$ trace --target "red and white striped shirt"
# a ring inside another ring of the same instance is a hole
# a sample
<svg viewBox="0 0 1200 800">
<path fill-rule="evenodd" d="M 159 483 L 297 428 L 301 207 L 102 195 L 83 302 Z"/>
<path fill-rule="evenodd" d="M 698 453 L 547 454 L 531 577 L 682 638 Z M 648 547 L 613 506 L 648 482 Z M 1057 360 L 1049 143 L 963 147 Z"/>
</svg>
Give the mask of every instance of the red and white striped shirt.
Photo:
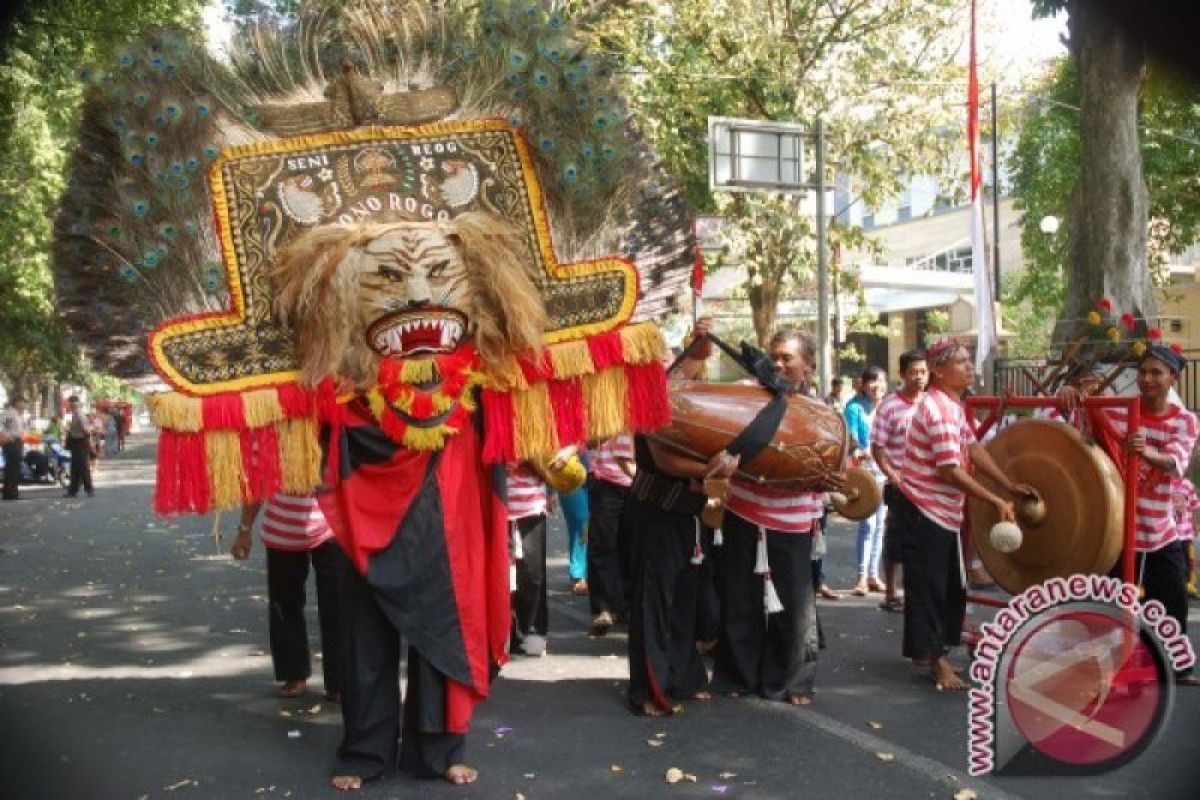
<svg viewBox="0 0 1200 800">
<path fill-rule="evenodd" d="M 260 536 L 264 546 L 274 549 L 288 551 L 305 551 L 314 549 L 333 537 L 333 533 L 315 497 L 311 495 L 297 496 L 277 492 L 267 501 Z"/>
<path fill-rule="evenodd" d="M 547 503 L 547 495 L 546 486 L 542 479 L 527 465 L 507 466 L 507 489 L 506 504 L 510 521 L 546 513 Z"/>
<path fill-rule="evenodd" d="M 603 442 L 593 450 L 589 465 L 591 474 L 595 478 L 618 486 L 629 487 L 633 479 L 623 471 L 618 463 L 618 458 L 625 459 L 631 462 L 636 460 L 631 437 L 623 434 L 612 439 Z"/>
<path fill-rule="evenodd" d="M 1180 407 L 1172 405 L 1161 415 L 1141 414 L 1141 426 L 1147 445 L 1172 458 L 1172 466 L 1165 476 L 1141 460 L 1139 492 L 1136 507 L 1136 522 L 1135 549 L 1144 552 L 1155 551 L 1173 542 L 1177 535 L 1173 504 L 1173 494 L 1179 490 L 1179 484 L 1188 466 L 1197 437 L 1197 417 Z M 1105 408 L 1106 413 L 1120 433 L 1125 434 L 1128 428 L 1126 408 Z"/>
<path fill-rule="evenodd" d="M 939 525 L 956 532 L 962 527 L 965 492 L 946 481 L 938 474 L 938 468 L 945 466 L 969 467 L 967 448 L 976 441 L 962 405 L 959 401 L 938 387 L 931 387 L 919 403 L 908 428 L 903 468 L 901 472 L 902 491 L 926 516 Z"/>
<path fill-rule="evenodd" d="M 1195 536 L 1194 515 L 1195 510 L 1200 507 L 1200 499 L 1197 495 L 1195 487 L 1191 481 L 1185 478 L 1178 482 L 1174 498 L 1174 514 L 1176 530 L 1176 538 L 1185 542 L 1191 542 Z"/>
<path fill-rule="evenodd" d="M 813 525 L 823 515 L 823 501 L 821 493 L 771 490 L 734 477 L 730 482 L 726 505 L 727 511 L 734 513 L 751 523 L 775 531 L 789 533 L 812 533 Z"/>
<path fill-rule="evenodd" d="M 883 450 L 894 469 L 899 472 L 904 465 L 907 431 L 923 394 L 911 399 L 898 392 L 892 392 L 881 401 L 875 413 L 875 418 L 871 433 L 871 444 Z"/>
</svg>

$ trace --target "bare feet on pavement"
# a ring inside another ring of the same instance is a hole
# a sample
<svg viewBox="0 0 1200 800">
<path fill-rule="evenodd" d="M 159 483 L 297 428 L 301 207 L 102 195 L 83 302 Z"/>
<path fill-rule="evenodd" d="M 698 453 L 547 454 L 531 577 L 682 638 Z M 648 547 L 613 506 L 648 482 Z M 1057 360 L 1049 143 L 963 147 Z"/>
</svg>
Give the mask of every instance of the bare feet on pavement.
<svg viewBox="0 0 1200 800">
<path fill-rule="evenodd" d="M 937 659 L 932 666 L 932 671 L 937 691 L 959 691 L 968 688 L 966 683 L 958 676 L 952 663 L 944 656 Z"/>
<path fill-rule="evenodd" d="M 449 767 L 444 774 L 445 779 L 450 783 L 456 785 L 468 785 L 475 782 L 478 777 L 478 771 L 474 768 L 465 764 L 454 764 Z"/>
<path fill-rule="evenodd" d="M 363 784 L 363 780 L 360 776 L 354 775 L 336 775 L 331 780 L 331 785 L 335 788 L 342 791 L 352 791 L 360 789 Z"/>
</svg>

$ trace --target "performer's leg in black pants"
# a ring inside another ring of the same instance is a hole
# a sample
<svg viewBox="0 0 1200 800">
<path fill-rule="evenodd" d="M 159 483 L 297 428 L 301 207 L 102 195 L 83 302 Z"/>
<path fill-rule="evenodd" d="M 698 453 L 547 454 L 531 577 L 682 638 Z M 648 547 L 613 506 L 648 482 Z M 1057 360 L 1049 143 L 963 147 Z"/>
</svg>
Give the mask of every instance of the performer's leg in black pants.
<svg viewBox="0 0 1200 800">
<path fill-rule="evenodd" d="M 694 546 L 695 518 L 690 515 L 659 511 L 640 504 L 629 504 L 626 522 L 637 545 L 634 599 L 631 609 L 628 647 L 630 671 L 629 704 L 636 712 L 653 709 L 667 713 L 672 707 L 672 699 L 691 699 L 704 688 L 707 678 L 702 660 L 695 647 L 695 628 L 698 570 L 690 561 Z"/>
<path fill-rule="evenodd" d="M 714 530 L 703 526 L 702 531 L 702 547 L 705 557 L 698 569 L 698 585 L 696 639 L 700 642 L 712 642 L 718 638 L 720 619 L 720 603 L 717 591 L 716 560 L 713 542 Z"/>
<path fill-rule="evenodd" d="M 923 514 L 905 497 L 898 504 L 906 532 L 904 539 L 905 601 L 904 615 L 903 656 L 920 661 L 933 661 L 945 655 L 949 647 L 959 644 L 965 604 L 965 591 L 962 585 L 958 553 L 957 533 L 938 525 Z"/>
<path fill-rule="evenodd" d="M 768 699 L 788 700 L 809 697 L 813 692 L 818 652 L 816 625 L 815 591 L 812 582 L 811 555 L 813 538 L 812 534 L 767 531 L 768 558 L 773 582 L 784 609 L 767 617 L 761 666 L 761 694 Z"/>
<path fill-rule="evenodd" d="M 312 566 L 315 574 L 322 655 L 322 671 L 326 694 L 340 694 L 342 690 L 340 640 L 341 614 L 341 593 L 346 571 L 353 568 L 336 539 L 330 539 L 311 551 Z"/>
<path fill-rule="evenodd" d="M 1146 600 L 1156 600 L 1162 604 L 1167 613 L 1178 621 L 1181 634 L 1187 634 L 1188 601 L 1186 588 L 1188 569 L 1184 542 L 1176 541 L 1164 547 L 1148 553 L 1138 553 L 1136 566 L 1144 587 Z M 1190 667 L 1176 674 L 1180 676 L 1192 675 L 1194 669 Z"/>
<path fill-rule="evenodd" d="M 546 514 L 539 514 L 518 519 L 516 523 L 521 540 L 523 556 L 516 561 L 516 589 L 512 604 L 513 624 L 511 640 L 514 652 L 522 649 L 526 637 L 530 634 L 545 637 L 548 631 L 548 616 L 546 570 Z"/>
<path fill-rule="evenodd" d="M 67 442 L 71 459 L 70 470 L 70 479 L 67 496 L 76 496 L 81 485 L 89 496 L 93 494 L 93 487 L 90 466 L 91 455 L 89 441 L 85 438 L 68 438 Z"/>
<path fill-rule="evenodd" d="M 22 445 L 20 441 L 5 443 L 3 449 L 5 461 L 3 480 L 3 500 L 14 500 L 18 498 L 21 469 Z"/>
<path fill-rule="evenodd" d="M 761 576 L 754 573 L 759 532 L 757 527 L 732 513 L 726 513 L 723 525 L 724 545 L 720 548 L 719 589 L 721 600 L 721 619 L 717 652 L 714 663 L 713 686 L 717 691 L 740 695 L 757 693 L 760 683 L 760 669 L 764 630 L 763 618 L 765 614 L 763 580 Z"/>
<path fill-rule="evenodd" d="M 306 585 L 310 555 L 309 551 L 290 551 L 266 547 L 269 612 L 269 630 L 271 653 L 276 680 L 283 682 L 306 680 L 311 676 L 311 664 L 304 610 L 306 602 Z"/>
<path fill-rule="evenodd" d="M 620 549 L 621 523 L 628 490 L 606 481 L 593 479 L 588 482 L 589 499 L 589 514 L 587 560 L 589 599 L 593 615 L 605 612 L 612 614 L 624 613 L 626 606 L 621 553 Z"/>
<path fill-rule="evenodd" d="M 465 735 L 445 732 L 445 678 L 410 648 L 407 698 L 414 708 L 402 709 L 399 687 L 400 633 L 384 615 L 364 578 L 354 568 L 347 568 L 342 593 L 341 664 L 343 697 L 342 708 L 344 731 L 333 771 L 334 776 L 353 775 L 367 781 L 392 774 L 397 764 L 402 710 L 405 720 L 402 768 L 424 777 L 443 777 L 450 766 L 464 762 Z"/>
</svg>

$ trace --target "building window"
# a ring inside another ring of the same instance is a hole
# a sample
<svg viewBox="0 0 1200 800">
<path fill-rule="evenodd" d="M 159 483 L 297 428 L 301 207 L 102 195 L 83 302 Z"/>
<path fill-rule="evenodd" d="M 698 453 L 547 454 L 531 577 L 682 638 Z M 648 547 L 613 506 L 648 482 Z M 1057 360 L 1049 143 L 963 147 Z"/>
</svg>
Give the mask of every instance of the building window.
<svg viewBox="0 0 1200 800">
<path fill-rule="evenodd" d="M 875 226 L 875 216 L 873 212 L 862 215 L 862 228 L 865 230 L 872 230 Z"/>
</svg>

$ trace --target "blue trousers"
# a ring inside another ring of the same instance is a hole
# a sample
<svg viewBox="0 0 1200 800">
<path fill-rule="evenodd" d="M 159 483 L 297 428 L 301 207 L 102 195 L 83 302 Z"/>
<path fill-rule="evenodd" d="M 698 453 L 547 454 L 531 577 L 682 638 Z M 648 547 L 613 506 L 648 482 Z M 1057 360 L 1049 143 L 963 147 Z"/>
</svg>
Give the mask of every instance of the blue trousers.
<svg viewBox="0 0 1200 800">
<path fill-rule="evenodd" d="M 566 495 L 560 495 L 560 500 L 567 526 L 569 542 L 569 576 L 572 581 L 587 579 L 587 550 L 586 533 L 589 515 L 588 493 L 586 488 L 582 487 L 576 491 Z"/>
</svg>

